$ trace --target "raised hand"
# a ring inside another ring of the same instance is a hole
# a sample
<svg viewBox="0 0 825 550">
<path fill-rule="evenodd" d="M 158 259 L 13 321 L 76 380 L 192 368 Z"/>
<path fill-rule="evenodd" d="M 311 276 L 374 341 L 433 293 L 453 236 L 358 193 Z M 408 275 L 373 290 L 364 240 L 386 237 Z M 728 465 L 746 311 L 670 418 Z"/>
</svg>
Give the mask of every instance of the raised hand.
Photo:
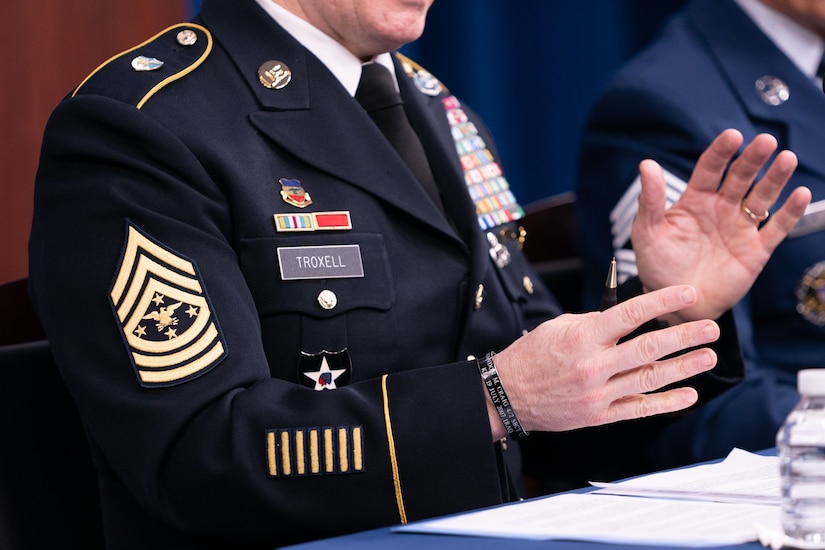
<svg viewBox="0 0 825 550">
<path fill-rule="evenodd" d="M 797 166 L 796 156 L 790 150 L 778 153 L 760 180 L 754 184 L 758 173 L 778 148 L 775 138 L 767 134 L 758 135 L 731 164 L 732 158 L 744 141 L 737 130 L 726 130 L 717 137 L 699 159 L 683 195 L 670 209 L 665 210 L 665 184 L 661 167 L 650 159 L 639 164 L 642 186 L 637 216 L 632 229 L 632 240 L 641 281 L 648 290 L 676 284 L 689 284 L 697 289 L 699 299 L 695 305 L 665 317 L 669 322 L 718 317 L 742 298 L 748 291 L 775 249 L 799 220 L 811 199 L 811 192 L 803 186 L 794 190 L 781 207 L 768 214 Z"/>
</svg>

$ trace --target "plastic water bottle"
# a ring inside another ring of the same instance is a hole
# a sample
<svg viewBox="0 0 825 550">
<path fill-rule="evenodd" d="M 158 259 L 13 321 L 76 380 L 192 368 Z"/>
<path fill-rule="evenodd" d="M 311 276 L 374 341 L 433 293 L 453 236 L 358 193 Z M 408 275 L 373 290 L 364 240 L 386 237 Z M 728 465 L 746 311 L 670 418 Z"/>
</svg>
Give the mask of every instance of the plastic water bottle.
<svg viewBox="0 0 825 550">
<path fill-rule="evenodd" d="M 785 535 L 799 542 L 825 546 L 825 368 L 819 369 L 807 369 L 799 371 L 797 382 L 801 400 L 791 412 L 777 434 L 777 446 L 779 455 L 782 499 L 781 512 L 781 523 Z"/>
</svg>

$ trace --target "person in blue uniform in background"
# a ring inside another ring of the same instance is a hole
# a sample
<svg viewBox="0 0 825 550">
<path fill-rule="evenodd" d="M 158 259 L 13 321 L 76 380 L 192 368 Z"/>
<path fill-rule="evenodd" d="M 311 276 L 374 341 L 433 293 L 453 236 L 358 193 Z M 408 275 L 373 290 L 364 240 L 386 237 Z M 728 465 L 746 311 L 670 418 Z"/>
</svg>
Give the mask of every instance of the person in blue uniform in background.
<svg viewBox="0 0 825 550">
<path fill-rule="evenodd" d="M 664 213 L 664 181 L 655 162 L 642 165 L 645 184 L 635 236 L 645 286 L 627 284 L 632 297 L 602 313 L 563 316 L 519 249 L 521 208 L 510 191 L 492 139 L 478 117 L 426 70 L 393 51 L 420 35 L 431 0 L 206 0 L 194 21 L 174 26 L 98 67 L 53 113 L 44 137 L 31 238 L 30 288 L 60 369 L 81 411 L 98 471 L 107 543 L 111 548 L 265 548 L 507 502 L 519 497 L 518 444 L 530 431 L 563 430 L 680 410 L 696 402 L 697 392 L 680 381 L 710 371 L 737 337 L 720 318 L 743 294 L 808 204 L 808 190 L 796 190 L 760 231 L 740 207 L 748 183 L 765 163 L 770 165 L 748 207 L 759 213 L 773 206 L 797 162 L 792 151 L 779 152 L 771 136 L 754 137 L 740 161 L 728 162 L 743 140 L 736 130 L 722 132 L 704 157 L 682 202 Z M 405 162 L 411 134 L 400 132 L 407 123 L 421 139 L 417 162 Z M 719 364 L 709 376 L 742 374 L 735 360 Z M 725 286 L 706 279 L 697 268 L 726 274 Z M 402 123 L 383 125 L 403 103 Z M 700 257 L 682 239 L 705 245 Z M 657 328 L 628 339 L 645 322 Z M 686 228 L 685 219 L 710 223 Z"/>
<path fill-rule="evenodd" d="M 735 316 L 746 361 L 745 381 L 670 425 L 644 449 L 644 468 L 657 469 L 724 456 L 732 447 L 756 450 L 774 446 L 777 428 L 797 401 L 796 371 L 825 366 L 825 96 L 818 70 L 825 46 L 825 3 L 815 0 L 694 0 L 666 27 L 655 42 L 617 73 L 595 106 L 585 132 L 577 191 L 577 217 L 581 251 L 586 268 L 585 305 L 597 304 L 604 282 L 592 271 L 616 256 L 621 279 L 637 275 L 636 253 L 630 245 L 630 224 L 637 211 L 636 201 L 639 191 L 637 165 L 643 158 L 655 158 L 666 172 L 668 204 L 678 200 L 701 152 L 723 128 L 736 127 L 748 140 L 761 133 L 773 134 L 782 148 L 793 149 L 800 162 L 791 182 L 811 189 L 814 202 L 790 236 L 780 245 L 747 296 L 736 306 Z M 764 216 L 751 210 L 750 215 L 760 224 Z M 706 277 L 722 279 L 720 274 L 709 272 Z"/>
</svg>

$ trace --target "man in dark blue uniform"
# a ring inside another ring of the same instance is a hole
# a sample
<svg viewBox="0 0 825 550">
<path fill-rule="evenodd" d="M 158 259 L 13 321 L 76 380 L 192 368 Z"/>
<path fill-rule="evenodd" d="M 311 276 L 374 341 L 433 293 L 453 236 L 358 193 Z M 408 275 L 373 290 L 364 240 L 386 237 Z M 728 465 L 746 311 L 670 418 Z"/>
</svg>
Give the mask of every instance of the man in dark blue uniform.
<svg viewBox="0 0 825 550">
<path fill-rule="evenodd" d="M 429 2 L 207 0 L 195 22 L 176 26 L 99 67 L 54 112 L 44 138 L 30 251 L 32 292 L 60 368 L 84 418 L 98 468 L 107 538 L 112 548 L 269 547 L 513 500 L 519 470 L 505 467 L 519 439 L 532 430 L 563 430 L 683 409 L 698 398 L 690 386 L 649 394 L 653 390 L 712 369 L 717 357 L 707 346 L 721 335 L 716 319 L 746 291 L 770 253 L 801 214 L 808 199 L 803 189 L 794 195 L 761 232 L 741 213 L 742 185 L 767 160 L 776 145 L 767 135 L 757 138 L 717 191 L 729 159 L 742 140 L 736 131 L 722 134 L 691 181 L 695 192 L 667 215 L 663 214 L 663 180 L 649 164 L 638 237 L 651 259 L 674 248 L 685 253 L 645 272 L 648 292 L 601 313 L 563 317 L 520 252 L 517 222 L 522 213 L 497 162 L 493 142 L 481 122 L 431 74 L 391 51 L 420 35 Z M 397 97 L 367 102 L 365 61 L 383 66 L 376 73 L 400 91 L 407 119 L 422 143 L 425 161 L 404 162 L 409 138 L 378 127 L 398 104 Z M 736 264 L 723 290 L 706 284 L 691 267 L 697 256 L 678 244 L 682 233 L 698 244 L 725 235 L 730 246 L 707 246 L 702 257 L 716 267 Z M 781 152 L 761 182 L 762 197 L 749 206 L 760 212 L 772 205 L 796 165 L 793 153 Z M 710 226 L 680 231 L 672 212 L 692 220 L 714 206 L 723 215 Z M 616 343 L 653 318 L 671 319 L 674 325 Z M 359 100 L 384 113 L 371 117 Z M 658 359 L 695 346 L 677 357 Z"/>
<path fill-rule="evenodd" d="M 754 450 L 773 446 L 778 428 L 799 397 L 796 391 L 796 374 L 799 369 L 825 367 L 825 162 L 822 150 L 825 133 L 825 102 L 820 71 L 825 43 L 825 3 L 817 0 L 695 0 L 664 29 L 660 38 L 616 75 L 594 110 L 585 135 L 578 192 L 581 250 L 590 270 L 617 256 L 621 278 L 636 274 L 635 256 L 628 239 L 639 189 L 637 166 L 642 158 L 655 158 L 667 172 L 669 202 L 677 201 L 703 148 L 724 128 L 737 127 L 748 140 L 761 133 L 773 134 L 782 148 L 792 149 L 798 156 L 799 166 L 790 182 L 811 189 L 814 201 L 796 228 L 777 249 L 749 293 L 734 311 L 746 362 L 746 381 L 671 425 L 647 451 L 650 468 L 656 469 L 722 457 L 734 446 Z M 588 304 L 597 304 L 603 281 L 591 275 L 586 282 Z"/>
</svg>

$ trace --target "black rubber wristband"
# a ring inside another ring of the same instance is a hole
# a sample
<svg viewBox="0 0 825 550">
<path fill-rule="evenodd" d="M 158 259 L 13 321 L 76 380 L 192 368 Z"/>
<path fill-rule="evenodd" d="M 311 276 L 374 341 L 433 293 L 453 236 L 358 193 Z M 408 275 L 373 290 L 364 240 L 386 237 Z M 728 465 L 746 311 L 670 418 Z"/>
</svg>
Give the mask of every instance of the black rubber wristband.
<svg viewBox="0 0 825 550">
<path fill-rule="evenodd" d="M 477 359 L 478 368 L 485 386 L 492 400 L 494 406 L 510 438 L 515 440 L 527 437 L 530 434 L 524 430 L 518 419 L 502 384 L 495 365 L 494 358 L 495 352 L 490 352 L 482 359 Z"/>
</svg>

